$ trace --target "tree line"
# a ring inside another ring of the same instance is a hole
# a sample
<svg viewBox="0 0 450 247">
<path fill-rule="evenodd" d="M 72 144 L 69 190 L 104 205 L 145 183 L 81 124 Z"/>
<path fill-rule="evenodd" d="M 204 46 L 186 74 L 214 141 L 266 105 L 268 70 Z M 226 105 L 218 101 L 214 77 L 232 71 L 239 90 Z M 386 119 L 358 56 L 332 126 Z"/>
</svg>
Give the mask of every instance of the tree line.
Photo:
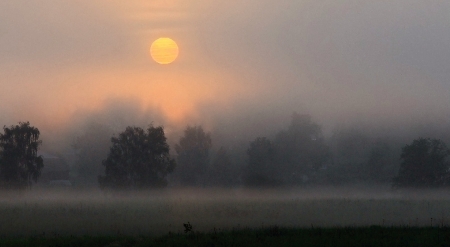
<svg viewBox="0 0 450 247">
<path fill-rule="evenodd" d="M 170 149 L 163 127 L 150 125 L 145 129 L 140 127 L 130 126 L 116 136 L 109 129 L 99 125 L 92 125 L 85 134 L 78 137 L 72 146 L 76 151 L 77 181 L 79 185 L 85 184 L 98 185 L 103 189 L 130 189 L 161 188 L 170 185 L 200 187 L 213 186 L 230 187 L 243 185 L 250 187 L 297 186 L 312 184 L 338 184 L 362 181 L 370 181 L 378 183 L 390 183 L 394 187 L 438 187 L 450 184 L 450 163 L 448 159 L 450 151 L 444 142 L 437 139 L 419 138 L 404 146 L 397 152 L 384 140 L 373 140 L 356 130 L 348 129 L 336 130 L 329 140 L 325 140 L 321 126 L 313 121 L 311 116 L 293 113 L 289 127 L 268 137 L 263 136 L 253 139 L 244 151 L 246 157 L 237 165 L 240 156 L 225 147 L 220 147 L 212 154 L 213 141 L 210 133 L 204 131 L 202 126 L 187 126 L 182 136 L 174 147 L 175 155 L 171 155 Z M 39 130 L 26 122 L 20 122 L 17 126 L 3 127 L 4 134 L 0 134 L 0 186 L 4 188 L 30 188 L 38 179 L 44 166 L 43 158 L 36 153 L 42 142 L 39 138 Z"/>
</svg>

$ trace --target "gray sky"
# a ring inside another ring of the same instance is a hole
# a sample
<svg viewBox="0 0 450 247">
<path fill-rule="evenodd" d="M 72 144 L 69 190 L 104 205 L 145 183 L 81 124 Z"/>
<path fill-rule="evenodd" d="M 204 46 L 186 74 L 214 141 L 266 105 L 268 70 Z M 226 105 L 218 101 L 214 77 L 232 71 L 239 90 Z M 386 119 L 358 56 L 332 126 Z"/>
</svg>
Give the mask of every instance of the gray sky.
<svg viewBox="0 0 450 247">
<path fill-rule="evenodd" d="M 258 135 L 269 129 L 278 127 L 287 122 L 291 112 L 308 113 L 327 128 L 340 124 L 356 124 L 398 127 L 432 123 L 441 126 L 449 126 L 450 86 L 450 1 L 393 0 L 389 1 L 333 0 L 248 0 L 244 1 L 120 0 L 8 0 L 0 2 L 0 124 L 9 125 L 28 120 L 49 138 L 51 133 L 73 129 L 88 121 L 108 122 L 118 126 L 130 124 L 145 125 L 151 122 L 165 125 L 168 131 L 177 132 L 187 124 L 201 124 L 211 131 L 219 128 L 238 133 L 251 129 Z M 149 57 L 149 47 L 158 37 L 170 37 L 176 41 L 180 49 L 179 57 L 171 65 L 159 65 Z"/>
</svg>

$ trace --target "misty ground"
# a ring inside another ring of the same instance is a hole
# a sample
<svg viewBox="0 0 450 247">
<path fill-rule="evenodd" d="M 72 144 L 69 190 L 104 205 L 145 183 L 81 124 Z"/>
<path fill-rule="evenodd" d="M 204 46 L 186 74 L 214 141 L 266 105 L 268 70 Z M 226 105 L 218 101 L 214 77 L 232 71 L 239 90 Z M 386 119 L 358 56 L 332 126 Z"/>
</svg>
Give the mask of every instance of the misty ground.
<svg viewBox="0 0 450 247">
<path fill-rule="evenodd" d="M 255 228 L 277 225 L 283 227 L 322 227 L 345 226 L 368 226 L 372 225 L 389 226 L 443 226 L 450 225 L 450 191 L 442 190 L 411 190 L 395 191 L 386 186 L 355 186 L 351 187 L 333 187 L 255 190 L 241 189 L 168 189 L 157 191 L 106 193 L 99 190 L 47 189 L 34 189 L 21 193 L 3 192 L 0 198 L 0 222 L 9 222 L 0 226 L 0 234 L 4 236 L 63 235 L 82 235 L 89 234 L 98 235 L 113 234 L 136 235 L 142 234 L 151 235 L 161 235 L 169 233 L 180 233 L 184 230 L 183 223 L 191 222 L 193 230 L 208 232 L 214 229 Z"/>
</svg>

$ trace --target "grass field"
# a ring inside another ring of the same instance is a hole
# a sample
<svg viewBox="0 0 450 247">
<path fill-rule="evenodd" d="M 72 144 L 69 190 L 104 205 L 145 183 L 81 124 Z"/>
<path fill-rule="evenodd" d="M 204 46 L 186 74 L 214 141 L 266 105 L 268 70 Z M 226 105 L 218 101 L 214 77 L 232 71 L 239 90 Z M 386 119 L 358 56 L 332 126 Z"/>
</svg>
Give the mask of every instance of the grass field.
<svg viewBox="0 0 450 247">
<path fill-rule="evenodd" d="M 450 246 L 450 229 L 446 227 L 429 227 L 425 228 L 407 227 L 371 227 L 322 228 L 311 228 L 307 229 L 270 227 L 257 229 L 246 229 L 226 231 L 216 231 L 205 233 L 168 234 L 160 237 L 138 236 L 60 236 L 48 237 L 44 236 L 17 238 L 0 238 L 0 246 L 41 246 L 52 247 L 63 246 L 68 247 L 91 246 L 100 247 L 98 246 L 118 247 L 125 246 L 129 247 L 136 246 L 203 246 L 207 247 L 214 246 L 300 246 L 304 247 L 317 246 L 349 247 L 354 246 L 415 246 L 419 247 L 434 246 Z"/>
<path fill-rule="evenodd" d="M 426 227 L 440 228 L 446 231 L 450 221 L 450 198 L 445 191 L 436 192 L 430 191 L 401 193 L 386 191 L 357 191 L 346 189 L 323 188 L 312 190 L 289 190 L 281 191 L 269 190 L 259 191 L 237 190 L 172 190 L 145 192 L 134 194 L 106 194 L 98 192 L 53 191 L 29 191 L 20 195 L 2 194 L 0 198 L 0 237 L 20 237 L 87 236 L 97 237 L 118 235 L 134 237 L 138 236 L 155 237 L 164 236 L 169 233 L 183 235 L 183 223 L 191 222 L 194 232 L 209 233 L 215 230 L 219 232 L 230 230 L 258 229 L 276 225 L 282 229 L 300 229 L 340 227 L 365 227 L 373 225 L 384 227 L 394 226 L 415 229 Z"/>
</svg>

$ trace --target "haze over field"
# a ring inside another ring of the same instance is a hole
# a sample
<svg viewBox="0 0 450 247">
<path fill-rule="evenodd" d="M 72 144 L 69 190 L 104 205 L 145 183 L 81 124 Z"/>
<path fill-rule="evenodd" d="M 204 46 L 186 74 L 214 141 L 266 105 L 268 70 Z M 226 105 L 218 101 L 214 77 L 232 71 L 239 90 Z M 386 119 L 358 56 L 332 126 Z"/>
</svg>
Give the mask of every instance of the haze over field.
<svg viewBox="0 0 450 247">
<path fill-rule="evenodd" d="M 290 227 L 370 226 L 450 226 L 450 158 L 450 87 L 450 1 L 446 0 L 243 0 L 2 0 L 0 4 L 0 126 L 6 126 L 0 134 L 0 223 L 0 236 L 43 236 L 101 234 L 164 234 L 183 231 L 182 224 L 192 223 L 195 231 L 211 231 L 219 228 L 275 226 Z"/>
<path fill-rule="evenodd" d="M 1 194 L 0 203 L 0 217 L 3 221 L 12 223 L 0 225 L 0 236 L 56 236 L 113 235 L 146 236 L 165 235 L 169 233 L 180 233 L 184 230 L 182 223 L 190 222 L 196 231 L 210 232 L 223 230 L 268 227 L 276 225 L 280 227 L 356 227 L 376 225 L 383 226 L 440 227 L 449 225 L 448 210 L 450 203 L 447 191 L 429 191 L 425 190 L 407 194 L 387 192 L 378 188 L 327 188 L 323 188 L 282 191 L 276 190 L 168 190 L 163 192 L 126 193 L 114 196 L 91 191 L 87 193 L 67 193 L 67 191 L 29 191 L 22 196 Z"/>
<path fill-rule="evenodd" d="M 220 133 L 222 137 L 242 137 L 246 143 L 254 137 L 287 125 L 291 112 L 308 113 L 329 132 L 337 125 L 355 125 L 392 135 L 400 133 L 414 138 L 422 132 L 439 137 L 449 125 L 450 85 L 450 54 L 448 29 L 450 2 L 437 0 L 429 2 L 414 0 L 374 1 L 333 0 L 271 1 L 187 1 L 96 0 L 92 1 L 19 0 L 0 2 L 0 75 L 1 91 L 0 125 L 9 125 L 28 120 L 41 130 L 45 148 L 50 149 L 72 141 L 65 133 L 79 132 L 83 125 L 92 121 L 110 125 L 119 132 L 127 125 L 163 124 L 173 143 L 186 124 L 201 124 L 209 131 Z M 178 43 L 180 50 L 179 56 L 173 64 L 163 66 L 152 61 L 149 55 L 150 43 L 160 37 L 170 37 Z"/>
</svg>

